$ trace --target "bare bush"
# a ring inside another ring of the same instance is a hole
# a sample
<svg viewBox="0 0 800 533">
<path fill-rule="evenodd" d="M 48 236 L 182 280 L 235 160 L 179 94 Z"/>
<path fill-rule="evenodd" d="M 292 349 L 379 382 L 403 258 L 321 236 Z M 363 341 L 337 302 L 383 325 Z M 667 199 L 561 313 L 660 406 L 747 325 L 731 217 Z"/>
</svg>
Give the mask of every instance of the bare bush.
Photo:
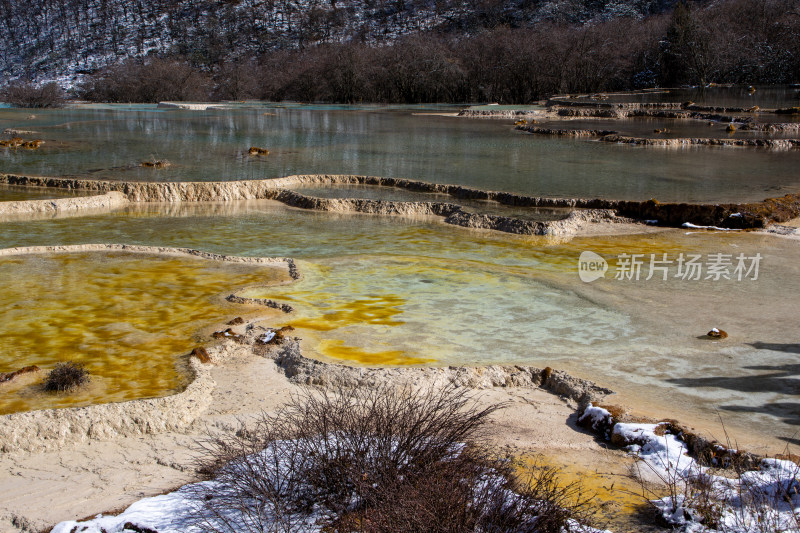
<svg viewBox="0 0 800 533">
<path fill-rule="evenodd" d="M 218 435 L 205 442 L 199 468 L 212 481 L 194 486 L 199 525 L 205 531 L 290 531 L 315 523 L 324 525 L 328 531 L 410 532 L 415 531 L 567 531 L 577 526 L 570 518 L 589 518 L 589 503 L 575 498 L 575 485 L 559 486 L 553 469 L 529 468 L 527 478 L 519 477 L 517 465 L 507 458 L 494 457 L 486 445 L 486 418 L 502 406 L 479 407 L 463 390 L 451 386 L 418 390 L 382 386 L 372 389 L 341 389 L 334 392 L 308 392 L 296 397 L 274 416 L 262 415 L 253 428 L 242 427 L 234 435 Z"/>
<path fill-rule="evenodd" d="M 0 100 L 17 107 L 28 108 L 45 108 L 62 107 L 66 100 L 65 93 L 57 83 L 53 82 L 38 85 L 32 82 L 22 81 L 17 81 L 11 83 L 0 91 Z"/>
<path fill-rule="evenodd" d="M 211 89 L 211 82 L 208 76 L 179 58 L 166 58 L 152 57 L 141 61 L 132 59 L 106 69 L 91 78 L 81 86 L 79 92 L 82 97 L 94 101 L 152 103 L 163 101 L 175 101 L 208 100 Z"/>
<path fill-rule="evenodd" d="M 258 98 L 261 93 L 259 86 L 255 65 L 251 62 L 243 61 L 221 63 L 218 67 L 214 75 L 214 89 L 212 95 L 212 99 L 217 100 L 244 100 Z"/>
<path fill-rule="evenodd" d="M 89 382 L 90 379 L 89 374 L 82 363 L 68 362 L 56 363 L 54 368 L 48 375 L 45 381 L 44 386 L 45 390 L 51 392 L 66 392 L 71 391 Z"/>
</svg>

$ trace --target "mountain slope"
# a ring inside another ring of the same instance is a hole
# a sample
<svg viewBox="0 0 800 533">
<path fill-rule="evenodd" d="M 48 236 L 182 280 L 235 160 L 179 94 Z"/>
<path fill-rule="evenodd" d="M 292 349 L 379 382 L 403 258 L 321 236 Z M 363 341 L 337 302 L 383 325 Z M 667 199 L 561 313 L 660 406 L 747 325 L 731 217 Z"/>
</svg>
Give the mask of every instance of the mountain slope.
<svg viewBox="0 0 800 533">
<path fill-rule="evenodd" d="M 278 49 L 294 49 L 325 43 L 355 40 L 372 44 L 391 42 L 401 36 L 429 30 L 460 34 L 471 34 L 502 25 L 521 28 L 543 21 L 580 23 L 624 16 L 638 17 L 662 11 L 674 4 L 672 0 L 467 0 L 133 0 L 0 0 L 0 72 L 7 78 L 59 78 L 68 84 L 77 75 L 88 73 L 130 57 L 141 57 L 151 54 L 174 54 L 186 56 L 196 65 L 214 65 L 230 59 L 258 56 Z"/>
</svg>

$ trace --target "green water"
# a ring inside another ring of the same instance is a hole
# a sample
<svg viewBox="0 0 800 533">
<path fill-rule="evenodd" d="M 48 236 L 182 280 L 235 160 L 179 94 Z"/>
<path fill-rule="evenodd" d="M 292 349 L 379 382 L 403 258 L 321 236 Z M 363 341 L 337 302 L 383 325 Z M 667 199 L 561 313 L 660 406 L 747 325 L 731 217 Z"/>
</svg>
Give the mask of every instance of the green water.
<svg viewBox="0 0 800 533">
<path fill-rule="evenodd" d="M 468 119 L 431 115 L 432 108 L 362 108 L 266 105 L 202 111 L 165 110 L 144 106 L 105 106 L 38 111 L 34 116 L 25 110 L 0 109 L 0 129 L 13 128 L 33 131 L 46 142 L 38 151 L 0 150 L 0 164 L 5 172 L 38 175 L 72 175 L 92 178 L 155 181 L 197 181 L 271 178 L 302 173 L 364 174 L 407 178 L 543 196 L 592 197 L 645 200 L 654 197 L 663 201 L 712 201 L 755 200 L 800 189 L 800 175 L 796 172 L 800 152 L 710 147 L 673 149 L 609 145 L 586 139 L 535 137 L 514 130 L 511 120 Z M 141 167 L 142 161 L 169 160 L 171 167 L 159 169 Z M 269 148 L 269 156 L 249 156 L 250 146 Z M 701 123 L 692 127 L 707 134 L 707 127 Z M 457 109 L 446 107 L 439 110 L 452 113 Z"/>
</svg>

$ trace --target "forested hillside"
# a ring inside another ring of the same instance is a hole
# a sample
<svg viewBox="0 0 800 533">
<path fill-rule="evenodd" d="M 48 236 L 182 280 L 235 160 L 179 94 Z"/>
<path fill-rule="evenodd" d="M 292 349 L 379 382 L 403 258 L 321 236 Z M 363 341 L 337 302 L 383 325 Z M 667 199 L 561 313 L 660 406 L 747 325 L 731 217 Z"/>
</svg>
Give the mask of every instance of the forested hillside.
<svg viewBox="0 0 800 533">
<path fill-rule="evenodd" d="M 523 103 L 555 91 L 596 91 L 679 83 L 735 82 L 790 83 L 800 81 L 800 0 L 732 0 L 679 4 L 669 0 L 219 0 L 0 0 L 0 71 L 6 79 L 55 80 L 86 98 L 115 101 L 202 98 L 279 98 L 338 101 L 458 101 L 491 100 Z"/>
</svg>

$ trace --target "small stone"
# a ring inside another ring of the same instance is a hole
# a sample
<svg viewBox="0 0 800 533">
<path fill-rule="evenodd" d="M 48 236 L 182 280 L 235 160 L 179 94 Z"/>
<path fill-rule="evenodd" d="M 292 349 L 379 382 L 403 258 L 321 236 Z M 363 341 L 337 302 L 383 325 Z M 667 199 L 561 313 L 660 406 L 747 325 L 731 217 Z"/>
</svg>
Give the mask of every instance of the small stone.
<svg viewBox="0 0 800 533">
<path fill-rule="evenodd" d="M 143 167 L 160 169 L 165 168 L 171 166 L 170 162 L 166 160 L 152 160 L 148 161 L 144 161 L 139 164 Z"/>
<path fill-rule="evenodd" d="M 245 320 L 241 317 L 236 317 L 227 323 L 227 325 L 239 325 L 244 324 Z"/>
<path fill-rule="evenodd" d="M 248 152 L 250 155 L 259 156 L 264 156 L 269 155 L 269 151 L 270 150 L 253 146 L 251 146 Z"/>
<path fill-rule="evenodd" d="M 201 363 L 211 363 L 211 358 L 207 350 L 203 347 L 197 347 L 192 350 L 190 355 L 198 358 Z"/>
<path fill-rule="evenodd" d="M 723 330 L 721 330 L 717 328 L 712 328 L 707 334 L 708 337 L 713 338 L 723 339 L 728 337 L 728 333 Z"/>
<path fill-rule="evenodd" d="M 213 333 L 212 332 L 212 337 L 216 339 L 221 338 L 228 338 L 237 337 L 238 335 L 234 333 L 232 329 L 228 328 L 223 331 L 217 331 Z"/>
<path fill-rule="evenodd" d="M 270 343 L 274 340 L 276 336 L 276 332 L 273 330 L 269 330 L 263 334 L 256 339 L 257 344 L 265 345 Z"/>
<path fill-rule="evenodd" d="M 158 533 L 158 531 L 153 529 L 138 525 L 131 522 L 126 522 L 123 527 L 123 531 L 131 531 L 137 533 Z"/>
<path fill-rule="evenodd" d="M 283 327 L 276 330 L 271 329 L 262 335 L 257 339 L 257 343 L 262 345 L 267 344 L 282 344 L 285 338 L 285 334 L 294 331 L 294 327 L 289 325 Z"/>
</svg>

